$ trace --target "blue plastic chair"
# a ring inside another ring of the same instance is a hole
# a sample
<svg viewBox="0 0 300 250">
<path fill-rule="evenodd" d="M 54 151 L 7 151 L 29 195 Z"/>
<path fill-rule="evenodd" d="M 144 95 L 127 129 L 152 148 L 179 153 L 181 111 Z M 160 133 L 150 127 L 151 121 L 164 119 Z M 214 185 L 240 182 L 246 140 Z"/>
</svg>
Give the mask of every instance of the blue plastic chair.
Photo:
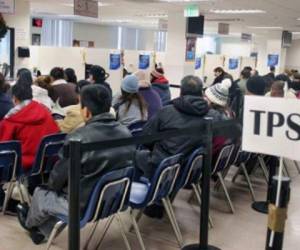
<svg viewBox="0 0 300 250">
<path fill-rule="evenodd" d="M 42 175 L 45 173 L 49 173 L 52 169 L 55 163 L 55 162 L 58 158 L 58 154 L 61 148 L 63 147 L 66 135 L 67 134 L 61 133 L 59 134 L 55 134 L 46 136 L 42 139 L 38 149 L 34 163 L 31 169 L 30 176 L 38 175 Z"/>
<path fill-rule="evenodd" d="M 214 168 L 213 166 L 212 174 L 213 176 L 217 176 L 218 180 L 220 183 L 222 187 L 226 197 L 227 201 L 232 213 L 236 212 L 235 211 L 234 207 L 228 192 L 226 185 L 225 186 L 224 171 L 226 174 L 227 169 L 229 166 L 233 150 L 234 150 L 235 145 L 231 144 L 229 145 L 225 145 L 221 150 L 219 154 L 216 162 Z"/>
<path fill-rule="evenodd" d="M 129 195 L 134 172 L 134 167 L 128 167 L 118 170 L 111 171 L 100 177 L 92 192 L 86 209 L 80 221 L 80 229 L 84 228 L 89 222 L 94 224 L 87 241 L 84 249 L 88 249 L 88 244 L 90 243 L 99 222 L 104 219 L 109 218 L 104 228 L 104 232 L 100 239 L 100 240 L 95 249 L 99 249 L 103 239 L 113 220 L 116 216 L 120 225 L 120 229 L 127 249 L 130 249 L 130 247 L 124 231 L 124 226 L 119 215 L 119 213 L 126 210 L 129 204 Z M 57 219 L 59 220 L 54 227 L 48 241 L 47 249 L 49 249 L 54 239 L 63 229 L 68 223 L 68 217 L 57 215 Z"/>
<path fill-rule="evenodd" d="M 21 198 L 22 200 L 22 195 L 21 195 L 19 183 L 17 180 L 17 173 L 21 168 L 21 145 L 19 141 L 12 141 L 8 142 L 4 142 L 0 143 L 0 182 L 3 183 L 8 183 L 8 188 L 6 193 L 4 202 L 2 210 L 3 214 L 5 214 L 9 199 L 11 198 L 12 193 L 15 186 L 17 186 L 20 193 Z"/>
<path fill-rule="evenodd" d="M 249 188 L 250 193 L 253 201 L 255 201 L 256 200 L 254 191 L 253 186 L 251 182 L 250 177 L 247 170 L 246 165 L 248 161 L 249 161 L 251 157 L 251 153 L 243 151 L 240 149 L 236 160 L 233 165 L 237 167 L 238 167 L 238 169 L 232 179 L 233 184 L 234 183 L 237 177 L 241 174 L 243 174 L 244 175 Z"/>
<path fill-rule="evenodd" d="M 132 219 L 134 228 L 136 232 L 141 245 L 143 245 L 142 249 L 145 249 L 143 241 L 138 228 L 137 222 L 141 217 L 143 209 L 150 205 L 158 202 L 162 202 L 171 223 L 177 239 L 178 243 L 182 248 L 183 244 L 183 241 L 178 224 L 177 224 L 173 209 L 170 201 L 169 196 L 173 190 L 180 170 L 180 164 L 182 153 L 163 160 L 159 166 L 156 170 L 154 175 L 151 180 L 139 182 L 133 182 L 131 189 L 130 196 L 130 206 L 132 209 L 130 214 Z M 141 210 L 140 211 L 136 219 L 133 215 L 133 209 Z"/>
</svg>

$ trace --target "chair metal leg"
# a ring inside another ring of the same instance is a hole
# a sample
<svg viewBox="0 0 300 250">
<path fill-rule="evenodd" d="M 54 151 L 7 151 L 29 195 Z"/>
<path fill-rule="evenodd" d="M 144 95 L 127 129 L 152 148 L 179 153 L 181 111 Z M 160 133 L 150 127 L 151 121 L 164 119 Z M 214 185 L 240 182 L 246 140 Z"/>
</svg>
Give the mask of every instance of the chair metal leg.
<svg viewBox="0 0 300 250">
<path fill-rule="evenodd" d="M 200 207 L 201 209 L 201 189 L 200 184 L 194 185 L 196 184 L 192 184 L 193 189 L 195 194 Z M 210 215 L 209 216 L 209 222 L 210 228 L 213 228 L 214 227 L 213 222 L 213 221 Z"/>
<path fill-rule="evenodd" d="M 219 173 L 221 172 L 217 173 L 218 178 L 219 178 L 225 194 L 227 200 L 232 213 L 236 212 L 235 211 L 235 210 L 230 197 L 226 186 L 225 183 L 225 182 L 221 173 Z"/>
<path fill-rule="evenodd" d="M 171 212 L 172 208 L 173 207 L 169 207 L 169 205 L 166 199 L 162 199 L 163 204 L 166 211 L 169 219 L 170 221 L 174 232 L 179 246 L 181 249 L 183 246 L 183 241 L 182 237 L 178 224 L 176 220 L 177 219 L 173 217 L 173 214 L 175 213 Z"/>
<path fill-rule="evenodd" d="M 300 169 L 299 165 L 297 161 L 294 161 L 294 163 L 297 169 L 299 174 L 300 174 Z"/>
<path fill-rule="evenodd" d="M 267 183 L 268 185 L 268 178 L 269 180 L 268 176 L 268 172 L 267 167 L 262 156 L 258 156 L 259 165 L 263 171 L 264 176 Z"/>
<path fill-rule="evenodd" d="M 136 216 L 135 215 L 135 220 L 137 224 L 140 220 L 143 214 L 143 209 L 139 210 L 137 210 L 138 212 Z M 134 227 L 132 224 L 129 230 L 129 232 L 133 232 L 134 228 Z M 132 216 L 134 216 L 133 212 L 134 210 L 133 209 L 131 210 Z"/>
<path fill-rule="evenodd" d="M 119 224 L 119 228 L 123 239 L 127 250 L 131 250 L 131 248 L 129 242 L 125 233 L 125 227 L 121 218 L 119 214 L 116 214 L 117 220 Z"/>
<path fill-rule="evenodd" d="M 242 169 L 248 185 L 250 192 L 251 195 L 254 203 L 256 200 L 253 187 L 249 176 L 245 165 L 243 162 L 241 165 L 241 169 Z"/>
<path fill-rule="evenodd" d="M 146 249 L 145 246 L 144 242 L 142 238 L 141 233 L 136 220 L 135 216 L 133 214 L 133 210 L 130 211 L 130 215 L 132 222 L 132 224 L 134 229 L 140 245 L 141 249 L 144 250 Z"/>
<path fill-rule="evenodd" d="M 14 182 L 10 182 L 8 186 L 8 188 L 5 195 L 5 199 L 3 205 L 2 212 L 4 216 L 7 208 L 8 204 L 8 203 L 11 197 L 15 184 Z"/>
<path fill-rule="evenodd" d="M 104 227 L 103 232 L 97 244 L 96 245 L 95 249 L 100 249 L 102 243 L 109 228 L 115 217 L 113 214 L 111 217 L 109 217 Z"/>
<path fill-rule="evenodd" d="M 235 182 L 237 178 L 241 173 L 242 171 L 240 167 L 239 166 L 235 174 L 232 179 L 232 183 L 236 183 Z"/>
<path fill-rule="evenodd" d="M 87 250 L 92 239 L 98 225 L 99 221 L 99 220 L 95 223 L 93 223 L 93 227 L 91 231 L 90 232 L 89 237 L 88 237 L 85 245 L 83 249 L 86 250 Z"/>
<path fill-rule="evenodd" d="M 60 233 L 61 232 L 60 229 L 67 224 L 63 223 L 65 222 L 60 221 L 56 223 L 52 231 L 48 240 L 46 249 L 49 250 L 52 244 L 52 243 L 57 236 L 59 232 Z"/>
</svg>

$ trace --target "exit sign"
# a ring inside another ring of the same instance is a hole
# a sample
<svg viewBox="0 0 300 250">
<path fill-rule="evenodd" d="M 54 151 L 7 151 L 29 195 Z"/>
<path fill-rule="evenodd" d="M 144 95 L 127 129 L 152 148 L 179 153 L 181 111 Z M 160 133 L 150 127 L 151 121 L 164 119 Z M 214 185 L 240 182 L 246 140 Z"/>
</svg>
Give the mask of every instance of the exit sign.
<svg viewBox="0 0 300 250">
<path fill-rule="evenodd" d="M 199 7 L 196 5 L 188 5 L 190 6 L 186 6 L 184 12 L 184 16 L 187 17 L 198 17 L 200 13 L 199 12 Z"/>
</svg>

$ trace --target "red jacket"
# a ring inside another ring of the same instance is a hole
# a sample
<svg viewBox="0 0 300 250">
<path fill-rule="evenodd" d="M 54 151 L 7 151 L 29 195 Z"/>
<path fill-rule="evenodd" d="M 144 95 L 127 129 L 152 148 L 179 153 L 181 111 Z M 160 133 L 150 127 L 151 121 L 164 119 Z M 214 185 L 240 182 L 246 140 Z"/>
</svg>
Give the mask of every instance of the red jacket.
<svg viewBox="0 0 300 250">
<path fill-rule="evenodd" d="M 18 140 L 21 141 L 22 151 L 22 164 L 25 171 L 27 171 L 31 168 L 40 142 L 43 137 L 47 135 L 58 133 L 59 129 L 52 117 L 51 114 L 45 106 L 34 101 L 31 102 L 31 103 L 24 107 L 16 113 L 8 117 L 3 119 L 0 123 L 0 141 Z"/>
</svg>

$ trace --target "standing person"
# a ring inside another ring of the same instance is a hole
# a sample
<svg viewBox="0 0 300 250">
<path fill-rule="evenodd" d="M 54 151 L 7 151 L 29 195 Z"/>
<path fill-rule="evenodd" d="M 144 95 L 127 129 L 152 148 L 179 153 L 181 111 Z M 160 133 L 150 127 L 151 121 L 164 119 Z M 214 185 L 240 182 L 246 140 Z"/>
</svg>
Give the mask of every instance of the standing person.
<svg viewBox="0 0 300 250">
<path fill-rule="evenodd" d="M 29 171 L 31 168 L 40 142 L 43 137 L 52 134 L 58 133 L 59 129 L 52 117 L 50 111 L 45 106 L 34 101 L 31 99 L 33 98 L 31 85 L 18 79 L 16 84 L 12 88 L 13 101 L 15 105 L 15 107 L 9 111 L 0 123 L 0 141 L 20 140 L 22 148 L 22 166 L 25 172 Z"/>
<path fill-rule="evenodd" d="M 148 117 L 147 105 L 143 97 L 138 93 L 139 89 L 138 82 L 138 78 L 134 75 L 128 75 L 122 80 L 121 87 L 121 94 L 115 96 L 113 102 L 113 106 L 115 110 L 116 114 L 117 120 L 119 120 L 121 124 L 128 126 L 136 122 L 143 121 L 147 121 Z"/>
<path fill-rule="evenodd" d="M 272 84 L 270 92 L 268 92 L 265 96 L 285 98 L 296 99 L 296 95 L 287 88 L 287 83 L 283 81 L 277 80 Z"/>
<path fill-rule="evenodd" d="M 68 173 L 68 169 L 71 168 L 69 159 L 64 157 L 62 150 L 59 155 L 59 160 L 51 172 L 49 177 L 48 186 L 43 188 L 38 187 L 34 192 L 30 208 L 24 204 L 18 206 L 18 216 L 20 224 L 29 232 L 31 238 L 35 244 L 39 244 L 43 242 L 44 238 L 49 236 L 56 221 L 52 215 L 68 216 Z M 110 93 L 104 86 L 98 85 L 90 85 L 84 87 L 80 93 L 81 113 L 86 124 L 85 126 L 69 134 L 64 145 L 68 145 L 72 139 L 80 140 L 84 144 L 88 143 L 99 142 L 107 140 L 127 138 L 131 137 L 131 133 L 127 128 L 116 121 L 113 115 L 109 113 L 112 101 Z M 111 171 L 125 168 L 134 164 L 135 145 L 118 147 L 105 150 L 95 150 L 83 153 L 81 160 L 80 178 L 79 182 L 80 188 L 80 215 L 84 213 L 95 185 L 102 176 Z"/>
<path fill-rule="evenodd" d="M 104 86 L 108 89 L 112 96 L 112 90 L 110 86 L 106 81 L 109 77 L 109 75 L 105 70 L 103 67 L 97 65 L 93 65 L 90 70 L 89 75 L 89 81 L 93 84 L 100 84 Z"/>
<path fill-rule="evenodd" d="M 225 79 L 230 79 L 233 83 L 233 79 L 231 75 L 224 71 L 225 70 L 221 67 L 218 67 L 214 69 L 214 72 L 215 78 L 212 84 L 213 85 L 218 84 L 216 83 L 220 83 Z"/>
<path fill-rule="evenodd" d="M 151 73 L 151 78 L 150 80 L 153 88 L 159 95 L 162 101 L 163 106 L 168 105 L 171 99 L 171 94 L 170 90 L 169 81 L 165 78 L 164 74 L 164 70 L 161 65 L 156 65 L 154 70 Z"/>
<path fill-rule="evenodd" d="M 51 70 L 50 74 L 52 81 L 52 90 L 49 94 L 51 98 L 54 103 L 58 102 L 61 107 L 64 107 L 78 104 L 78 98 L 75 90 L 76 86 L 74 84 L 66 82 L 65 77 L 64 71 L 62 68 L 56 67 Z"/>
<path fill-rule="evenodd" d="M 65 75 L 65 79 L 68 83 L 72 83 L 76 85 L 77 83 L 77 77 L 74 69 L 70 68 L 68 68 L 64 70 Z"/>
<path fill-rule="evenodd" d="M 2 73 L 0 73 L 0 122 L 4 117 L 9 111 L 9 110 L 13 108 L 13 104 L 12 100 L 8 94 L 7 96 L 7 92 L 9 88 L 9 86 L 10 85 L 6 84 L 5 79 Z"/>
<path fill-rule="evenodd" d="M 159 95 L 152 87 L 150 81 L 146 80 L 146 75 L 143 71 L 139 71 L 134 74 L 138 79 L 139 81 L 139 93 L 144 99 L 147 104 L 148 108 L 148 119 L 149 119 L 159 111 L 162 107 L 162 102 Z"/>
<path fill-rule="evenodd" d="M 249 69 L 245 69 L 241 72 L 240 79 L 237 83 L 243 95 L 245 95 L 246 91 L 246 84 L 248 80 L 251 76 L 251 71 L 247 70 Z"/>
</svg>

